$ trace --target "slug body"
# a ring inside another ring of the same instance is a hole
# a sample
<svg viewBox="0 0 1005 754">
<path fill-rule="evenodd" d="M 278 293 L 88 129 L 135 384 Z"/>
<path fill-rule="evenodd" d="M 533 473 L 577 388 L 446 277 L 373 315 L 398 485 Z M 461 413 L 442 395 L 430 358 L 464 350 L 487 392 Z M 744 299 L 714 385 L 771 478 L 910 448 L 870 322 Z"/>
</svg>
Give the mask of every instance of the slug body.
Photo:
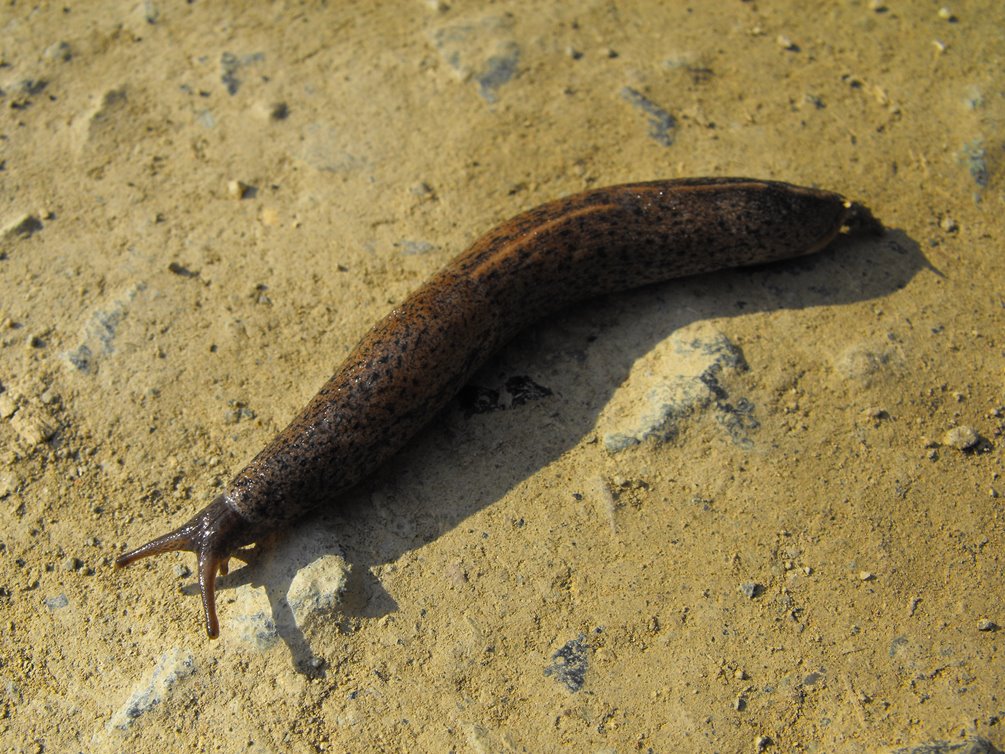
<svg viewBox="0 0 1005 754">
<path fill-rule="evenodd" d="M 230 553 L 311 509 L 319 500 L 355 485 L 396 452 L 452 398 L 489 356 L 527 325 L 582 299 L 684 276 L 805 255 L 826 247 L 844 228 L 880 228 L 867 209 L 830 192 L 753 179 L 713 178 L 658 181 L 600 188 L 548 203 L 514 217 L 487 233 L 374 326 L 312 400 L 231 482 L 225 492 L 183 526 L 117 559 L 119 567 L 149 555 L 174 550 L 195 551 L 208 635 L 215 638 L 219 631 L 214 598 L 216 573 L 226 574 Z"/>
</svg>

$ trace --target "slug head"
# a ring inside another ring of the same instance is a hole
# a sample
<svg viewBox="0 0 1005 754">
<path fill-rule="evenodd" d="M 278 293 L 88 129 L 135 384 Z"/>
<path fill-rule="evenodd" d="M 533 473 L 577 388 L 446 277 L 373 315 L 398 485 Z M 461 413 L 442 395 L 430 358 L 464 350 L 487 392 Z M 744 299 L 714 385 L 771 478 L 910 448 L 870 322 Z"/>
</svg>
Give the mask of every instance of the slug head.
<svg viewBox="0 0 1005 754">
<path fill-rule="evenodd" d="M 220 495 L 208 506 L 182 526 L 135 549 L 120 556 L 115 562 L 116 567 L 124 567 L 142 558 L 170 551 L 190 551 L 196 553 L 198 564 L 198 579 L 203 604 L 207 634 L 212 639 L 219 636 L 219 626 L 215 605 L 215 583 L 217 573 L 225 576 L 228 572 L 228 563 L 233 549 L 245 543 L 241 538 L 247 527 L 247 523 L 226 501 L 224 496 Z"/>
</svg>

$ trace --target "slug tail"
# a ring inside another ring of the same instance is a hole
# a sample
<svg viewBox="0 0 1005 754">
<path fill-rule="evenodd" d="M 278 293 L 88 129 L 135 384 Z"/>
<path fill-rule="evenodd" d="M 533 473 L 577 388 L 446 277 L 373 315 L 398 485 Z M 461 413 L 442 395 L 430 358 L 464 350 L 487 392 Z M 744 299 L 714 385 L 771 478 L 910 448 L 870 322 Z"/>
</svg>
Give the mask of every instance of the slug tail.
<svg viewBox="0 0 1005 754">
<path fill-rule="evenodd" d="M 202 598 L 207 634 L 211 639 L 219 637 L 219 626 L 215 604 L 216 582 L 217 574 L 227 575 L 231 550 L 245 543 L 242 538 L 248 524 L 226 501 L 224 496 L 220 495 L 208 506 L 190 520 L 178 528 L 118 557 L 115 562 L 117 568 L 125 567 L 142 558 L 173 551 L 190 551 L 196 553 L 198 564 L 198 581 Z"/>
</svg>

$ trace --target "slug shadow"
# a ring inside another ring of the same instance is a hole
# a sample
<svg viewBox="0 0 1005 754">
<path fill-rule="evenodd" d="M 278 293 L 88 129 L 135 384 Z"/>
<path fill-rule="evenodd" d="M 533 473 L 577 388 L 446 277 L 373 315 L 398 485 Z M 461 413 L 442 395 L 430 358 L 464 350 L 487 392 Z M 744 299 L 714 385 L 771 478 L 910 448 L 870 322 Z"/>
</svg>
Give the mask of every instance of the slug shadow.
<svg viewBox="0 0 1005 754">
<path fill-rule="evenodd" d="M 330 533 L 331 552 L 344 555 L 352 568 L 337 611 L 330 616 L 340 630 L 350 630 L 354 622 L 395 612 L 398 606 L 373 572 L 449 531 L 570 449 L 593 429 L 600 412 L 638 359 L 677 330 L 697 321 L 767 311 L 833 307 L 882 297 L 902 288 L 922 269 L 936 271 L 909 237 L 899 230 L 887 230 L 883 237 L 841 236 L 826 251 L 799 259 L 668 282 L 583 303 L 520 334 L 475 375 L 472 385 L 497 382 L 499 374 L 539 374 L 542 359 L 549 362 L 549 397 L 507 410 L 467 417 L 456 398 L 404 451 L 353 490 L 321 502 L 318 511 L 281 536 L 297 541 L 320 529 Z M 221 615 L 227 613 L 227 591 L 243 582 L 265 587 L 278 635 L 288 647 L 299 671 L 314 676 L 325 671 L 295 620 L 285 594 L 291 581 L 253 563 L 220 580 Z M 426 473 L 450 478 L 446 495 L 426 496 L 412 482 Z M 299 553 L 296 546 L 283 548 L 294 560 L 281 570 L 288 574 L 308 565 L 317 553 Z M 584 391 L 576 386 L 587 377 L 583 366 L 603 363 L 607 377 Z M 521 432 L 519 444 L 511 440 L 515 429 L 532 425 L 534 432 Z"/>
</svg>

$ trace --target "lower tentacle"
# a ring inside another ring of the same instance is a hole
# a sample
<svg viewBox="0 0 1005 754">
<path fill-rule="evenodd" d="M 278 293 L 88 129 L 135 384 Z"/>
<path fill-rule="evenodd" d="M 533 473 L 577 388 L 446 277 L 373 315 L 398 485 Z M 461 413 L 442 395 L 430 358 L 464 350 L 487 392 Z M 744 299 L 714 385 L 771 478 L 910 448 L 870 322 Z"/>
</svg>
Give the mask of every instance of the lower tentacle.
<svg viewBox="0 0 1005 754">
<path fill-rule="evenodd" d="M 229 559 L 232 550 L 246 543 L 244 535 L 249 523 L 227 503 L 222 494 L 195 517 L 176 529 L 120 556 L 115 562 L 116 567 L 125 567 L 139 559 L 171 551 L 190 551 L 196 553 L 198 565 L 198 581 L 202 598 L 207 635 L 211 638 L 217 638 L 219 634 L 219 624 L 215 606 L 216 574 L 227 575 L 229 568 Z"/>
</svg>

